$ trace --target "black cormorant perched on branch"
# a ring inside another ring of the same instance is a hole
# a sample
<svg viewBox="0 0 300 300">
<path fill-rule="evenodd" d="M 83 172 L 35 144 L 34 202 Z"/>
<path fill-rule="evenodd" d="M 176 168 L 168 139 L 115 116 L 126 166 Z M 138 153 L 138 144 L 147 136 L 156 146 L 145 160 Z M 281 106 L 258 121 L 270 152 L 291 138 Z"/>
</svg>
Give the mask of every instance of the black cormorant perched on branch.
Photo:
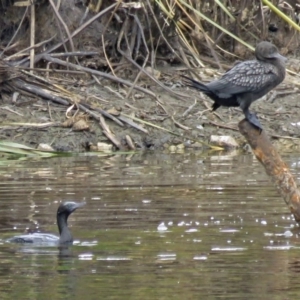
<svg viewBox="0 0 300 300">
<path fill-rule="evenodd" d="M 67 222 L 69 215 L 73 212 L 78 208 L 82 207 L 86 203 L 65 202 L 60 204 L 57 211 L 57 223 L 59 231 L 60 236 L 56 236 L 51 234 L 41 233 L 24 234 L 24 235 L 15 236 L 7 240 L 7 242 L 16 243 L 28 243 L 32 244 L 49 246 L 52 245 L 71 245 L 73 242 L 73 238 L 69 229 Z"/>
<path fill-rule="evenodd" d="M 257 127 L 262 130 L 261 124 L 254 113 L 250 113 L 249 108 L 251 103 L 262 97 L 282 82 L 285 77 L 285 64 L 286 58 L 278 53 L 278 48 L 269 42 L 263 41 L 258 44 L 255 51 L 256 60 L 245 61 L 237 64 L 225 73 L 222 77 L 207 84 L 204 84 L 188 77 L 182 76 L 185 78 L 184 83 L 189 86 L 199 90 L 211 98 L 214 102 L 211 110 L 215 110 L 221 106 L 234 107 L 240 107 L 248 121 Z"/>
</svg>

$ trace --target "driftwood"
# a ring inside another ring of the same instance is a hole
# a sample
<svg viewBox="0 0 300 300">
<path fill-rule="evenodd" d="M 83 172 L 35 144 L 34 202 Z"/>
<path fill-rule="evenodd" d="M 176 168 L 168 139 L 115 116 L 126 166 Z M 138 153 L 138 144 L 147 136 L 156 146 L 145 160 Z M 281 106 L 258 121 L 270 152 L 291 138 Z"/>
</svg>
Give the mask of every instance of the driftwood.
<svg viewBox="0 0 300 300">
<path fill-rule="evenodd" d="M 261 132 L 252 125 L 245 119 L 239 123 L 239 129 L 241 133 L 246 139 L 250 145 L 255 155 L 258 160 L 264 167 L 266 172 L 271 178 L 277 188 L 280 192 L 284 200 L 289 207 L 291 211 L 295 218 L 296 222 L 300 223 L 300 192 L 297 187 L 297 185 L 292 175 L 287 166 L 283 161 L 268 137 L 264 131 Z"/>
</svg>

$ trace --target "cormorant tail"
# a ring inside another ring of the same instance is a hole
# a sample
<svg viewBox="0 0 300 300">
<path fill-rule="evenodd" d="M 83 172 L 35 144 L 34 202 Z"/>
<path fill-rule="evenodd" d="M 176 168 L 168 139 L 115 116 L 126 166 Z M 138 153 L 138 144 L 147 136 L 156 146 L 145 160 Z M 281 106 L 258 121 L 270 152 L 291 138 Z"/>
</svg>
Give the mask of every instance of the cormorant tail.
<svg viewBox="0 0 300 300">
<path fill-rule="evenodd" d="M 208 87 L 204 84 L 193 79 L 183 75 L 182 76 L 184 79 L 183 83 L 188 86 L 199 90 L 207 94 L 211 92 Z"/>
</svg>

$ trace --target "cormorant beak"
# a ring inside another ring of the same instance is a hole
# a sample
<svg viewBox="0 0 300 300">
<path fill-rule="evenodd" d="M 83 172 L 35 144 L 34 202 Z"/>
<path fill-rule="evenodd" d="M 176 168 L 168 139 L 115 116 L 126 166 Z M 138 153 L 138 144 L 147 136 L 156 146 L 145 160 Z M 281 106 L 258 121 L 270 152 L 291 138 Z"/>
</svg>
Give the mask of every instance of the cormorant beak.
<svg viewBox="0 0 300 300">
<path fill-rule="evenodd" d="M 86 203 L 87 202 L 82 202 L 78 203 L 74 202 L 73 204 L 72 202 L 72 206 L 71 211 L 73 212 L 77 209 L 85 205 Z"/>
<path fill-rule="evenodd" d="M 280 59 L 284 62 L 287 62 L 288 59 L 286 57 L 281 55 L 282 54 L 276 53 L 275 57 Z"/>
<path fill-rule="evenodd" d="M 87 202 L 82 202 L 80 203 L 76 203 L 75 209 L 79 208 L 85 205 L 86 203 Z"/>
</svg>

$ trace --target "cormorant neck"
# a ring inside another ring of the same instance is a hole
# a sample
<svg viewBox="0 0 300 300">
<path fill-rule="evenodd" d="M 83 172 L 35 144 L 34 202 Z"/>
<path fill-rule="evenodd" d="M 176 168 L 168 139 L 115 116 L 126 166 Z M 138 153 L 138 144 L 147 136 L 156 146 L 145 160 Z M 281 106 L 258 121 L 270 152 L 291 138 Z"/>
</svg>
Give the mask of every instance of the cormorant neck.
<svg viewBox="0 0 300 300">
<path fill-rule="evenodd" d="M 281 59 L 277 58 L 273 60 L 273 65 L 275 65 L 276 66 L 278 70 L 277 75 L 278 73 L 278 79 L 279 77 L 281 82 L 285 77 L 286 72 L 285 61 L 284 61 Z"/>
<path fill-rule="evenodd" d="M 72 243 L 73 242 L 73 238 L 70 231 L 68 227 L 67 221 L 69 214 L 61 213 L 62 214 L 57 214 L 57 223 L 59 231 L 60 236 L 59 241 L 60 244 L 68 243 Z"/>
</svg>

